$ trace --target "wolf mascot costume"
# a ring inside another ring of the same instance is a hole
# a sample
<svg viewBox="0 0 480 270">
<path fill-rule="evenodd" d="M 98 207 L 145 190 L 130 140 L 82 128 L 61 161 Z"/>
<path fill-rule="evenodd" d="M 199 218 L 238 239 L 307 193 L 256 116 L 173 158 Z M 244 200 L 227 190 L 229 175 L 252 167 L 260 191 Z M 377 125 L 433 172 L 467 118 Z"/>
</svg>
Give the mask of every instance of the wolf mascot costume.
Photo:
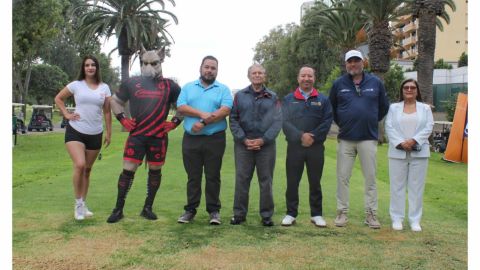
<svg viewBox="0 0 480 270">
<path fill-rule="evenodd" d="M 130 78 L 122 83 L 119 90 L 113 97 L 111 103 L 112 111 L 125 129 L 130 132 L 124 148 L 123 165 L 123 170 L 118 179 L 118 192 L 116 205 L 107 221 L 109 223 L 114 223 L 123 218 L 123 209 L 126 197 L 134 178 L 135 171 L 142 162 L 145 156 L 149 167 L 147 186 L 147 195 L 143 209 L 140 215 L 149 220 L 154 220 L 158 218 L 152 210 L 153 203 L 161 181 L 161 168 L 164 163 L 167 150 L 168 140 L 167 133 L 180 124 L 181 118 L 176 114 L 170 121 L 166 121 L 170 108 L 175 105 L 180 92 L 180 88 L 177 83 L 169 79 L 163 78 L 161 65 L 165 56 L 164 48 L 157 51 L 146 51 L 143 47 L 140 54 L 141 68 L 141 76 Z M 131 118 L 125 117 L 124 108 L 126 101 L 129 101 Z"/>
</svg>

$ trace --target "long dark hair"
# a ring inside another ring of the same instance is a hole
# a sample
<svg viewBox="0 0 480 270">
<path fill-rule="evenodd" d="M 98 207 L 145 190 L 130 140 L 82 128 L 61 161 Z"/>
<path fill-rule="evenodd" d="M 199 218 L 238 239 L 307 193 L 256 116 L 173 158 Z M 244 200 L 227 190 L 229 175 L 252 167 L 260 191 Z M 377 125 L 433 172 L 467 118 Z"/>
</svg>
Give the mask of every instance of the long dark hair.
<svg viewBox="0 0 480 270">
<path fill-rule="evenodd" d="M 403 87 L 406 83 L 411 82 L 412 82 L 416 85 L 417 89 L 417 94 L 416 99 L 418 102 L 422 102 L 422 99 L 420 89 L 418 83 L 415 79 L 409 78 L 411 79 L 407 79 L 402 82 L 400 87 L 399 94 L 399 101 L 403 101 L 404 100 L 403 95 Z"/>
<path fill-rule="evenodd" d="M 95 62 L 96 68 L 95 76 L 96 83 L 101 83 L 102 81 L 100 71 L 100 67 L 99 62 L 96 57 L 95 57 L 91 55 L 88 55 L 83 58 L 80 70 L 80 73 L 78 77 L 78 80 L 84 80 L 86 76 L 85 71 L 85 67 L 84 67 L 86 60 L 90 59 Z"/>
</svg>

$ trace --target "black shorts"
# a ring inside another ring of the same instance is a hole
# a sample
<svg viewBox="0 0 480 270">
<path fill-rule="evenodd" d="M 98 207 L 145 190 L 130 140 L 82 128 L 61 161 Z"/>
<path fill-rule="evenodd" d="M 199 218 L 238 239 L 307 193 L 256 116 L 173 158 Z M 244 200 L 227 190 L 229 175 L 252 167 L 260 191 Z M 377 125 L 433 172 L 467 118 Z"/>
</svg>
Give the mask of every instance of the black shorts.
<svg viewBox="0 0 480 270">
<path fill-rule="evenodd" d="M 66 125 L 65 138 L 65 143 L 69 142 L 70 141 L 76 141 L 80 142 L 84 144 L 86 149 L 89 150 L 97 150 L 101 149 L 102 143 L 102 136 L 103 132 L 99 134 L 92 135 L 86 134 L 84 134 L 76 130 L 72 127 L 70 125 Z"/>
<path fill-rule="evenodd" d="M 124 160 L 132 162 L 138 164 L 142 163 L 143 159 L 146 154 L 146 159 L 149 164 L 158 166 L 164 164 L 167 150 L 168 142 L 167 136 L 160 138 L 154 137 L 140 136 L 142 135 L 134 136 L 130 135 L 127 140 L 125 144 L 124 153 Z"/>
</svg>

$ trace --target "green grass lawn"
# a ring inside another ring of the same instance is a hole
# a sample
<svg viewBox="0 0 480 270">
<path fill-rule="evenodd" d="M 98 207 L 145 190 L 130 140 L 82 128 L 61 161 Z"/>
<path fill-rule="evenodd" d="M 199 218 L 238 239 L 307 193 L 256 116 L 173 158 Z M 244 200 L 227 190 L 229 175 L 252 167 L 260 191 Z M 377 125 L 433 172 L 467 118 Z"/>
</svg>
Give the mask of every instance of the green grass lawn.
<svg viewBox="0 0 480 270">
<path fill-rule="evenodd" d="M 209 226 L 203 195 L 195 222 L 185 225 L 177 224 L 176 220 L 182 212 L 186 199 L 186 179 L 181 156 L 181 139 L 183 130 L 179 128 L 171 133 L 166 164 L 163 169 L 163 180 L 153 208 L 159 217 L 157 221 L 147 221 L 139 216 L 145 198 L 147 170 L 142 166 L 138 170 L 125 207 L 125 218 L 117 224 L 107 224 L 106 219 L 115 205 L 118 175 L 121 171 L 123 144 L 127 134 L 119 132 L 119 126 L 115 122 L 112 146 L 103 150 L 103 159 L 96 162 L 92 172 L 88 203 L 90 209 L 95 213 L 94 217 L 80 222 L 73 219 L 73 192 L 71 182 L 71 163 L 63 143 L 63 133 L 46 133 L 20 136 L 13 152 L 13 269 L 467 269 L 467 165 L 443 162 L 439 154 L 433 153 L 430 161 L 424 201 L 423 233 L 412 233 L 407 226 L 402 232 L 392 231 L 388 213 L 389 191 L 387 145 L 378 146 L 378 175 L 379 217 L 383 228 L 373 231 L 363 224 L 363 177 L 357 160 L 351 180 L 351 204 L 348 227 L 339 229 L 333 225 L 336 206 L 335 192 L 336 140 L 328 139 L 326 143 L 326 155 L 322 185 L 324 197 L 324 216 L 329 227 L 322 229 L 314 226 L 309 222 L 308 183 L 305 175 L 301 183 L 299 214 L 296 225 L 289 228 L 278 226 L 285 213 L 285 162 L 286 144 L 282 133 L 277 140 L 277 156 L 274 183 L 274 197 L 276 208 L 274 227 L 261 227 L 258 211 L 258 182 L 254 176 L 250 194 L 250 209 L 245 225 L 233 226 L 227 223 L 232 213 L 234 178 L 233 141 L 229 134 L 223 163 L 221 196 L 223 225 Z"/>
</svg>

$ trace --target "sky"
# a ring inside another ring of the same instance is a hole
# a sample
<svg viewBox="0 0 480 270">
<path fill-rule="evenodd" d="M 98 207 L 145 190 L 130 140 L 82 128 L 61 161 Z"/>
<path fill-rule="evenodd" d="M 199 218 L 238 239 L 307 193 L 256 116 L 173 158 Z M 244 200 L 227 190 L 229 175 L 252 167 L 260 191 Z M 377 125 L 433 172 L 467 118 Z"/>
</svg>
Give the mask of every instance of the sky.
<svg viewBox="0 0 480 270">
<path fill-rule="evenodd" d="M 178 26 L 173 23 L 166 29 L 173 37 L 175 42 L 171 47 L 171 57 L 166 59 L 163 65 L 164 77 L 177 77 L 181 86 L 199 77 L 199 67 L 204 55 L 214 55 L 219 61 L 217 80 L 234 89 L 245 88 L 249 83 L 246 75 L 248 67 L 253 63 L 254 49 L 255 45 L 276 26 L 294 22 L 299 24 L 300 18 L 300 7 L 304 0 L 248 0 L 240 1 L 210 0 L 194 1 L 176 0 L 175 8 L 166 0 L 166 10 L 170 11 L 176 15 L 179 21 Z M 116 51 L 112 55 L 112 64 L 120 67 L 120 59 Z M 104 47 L 104 51 L 109 52 L 116 42 L 114 37 Z M 132 66 L 131 74 L 140 73 L 138 60 Z"/>
</svg>

